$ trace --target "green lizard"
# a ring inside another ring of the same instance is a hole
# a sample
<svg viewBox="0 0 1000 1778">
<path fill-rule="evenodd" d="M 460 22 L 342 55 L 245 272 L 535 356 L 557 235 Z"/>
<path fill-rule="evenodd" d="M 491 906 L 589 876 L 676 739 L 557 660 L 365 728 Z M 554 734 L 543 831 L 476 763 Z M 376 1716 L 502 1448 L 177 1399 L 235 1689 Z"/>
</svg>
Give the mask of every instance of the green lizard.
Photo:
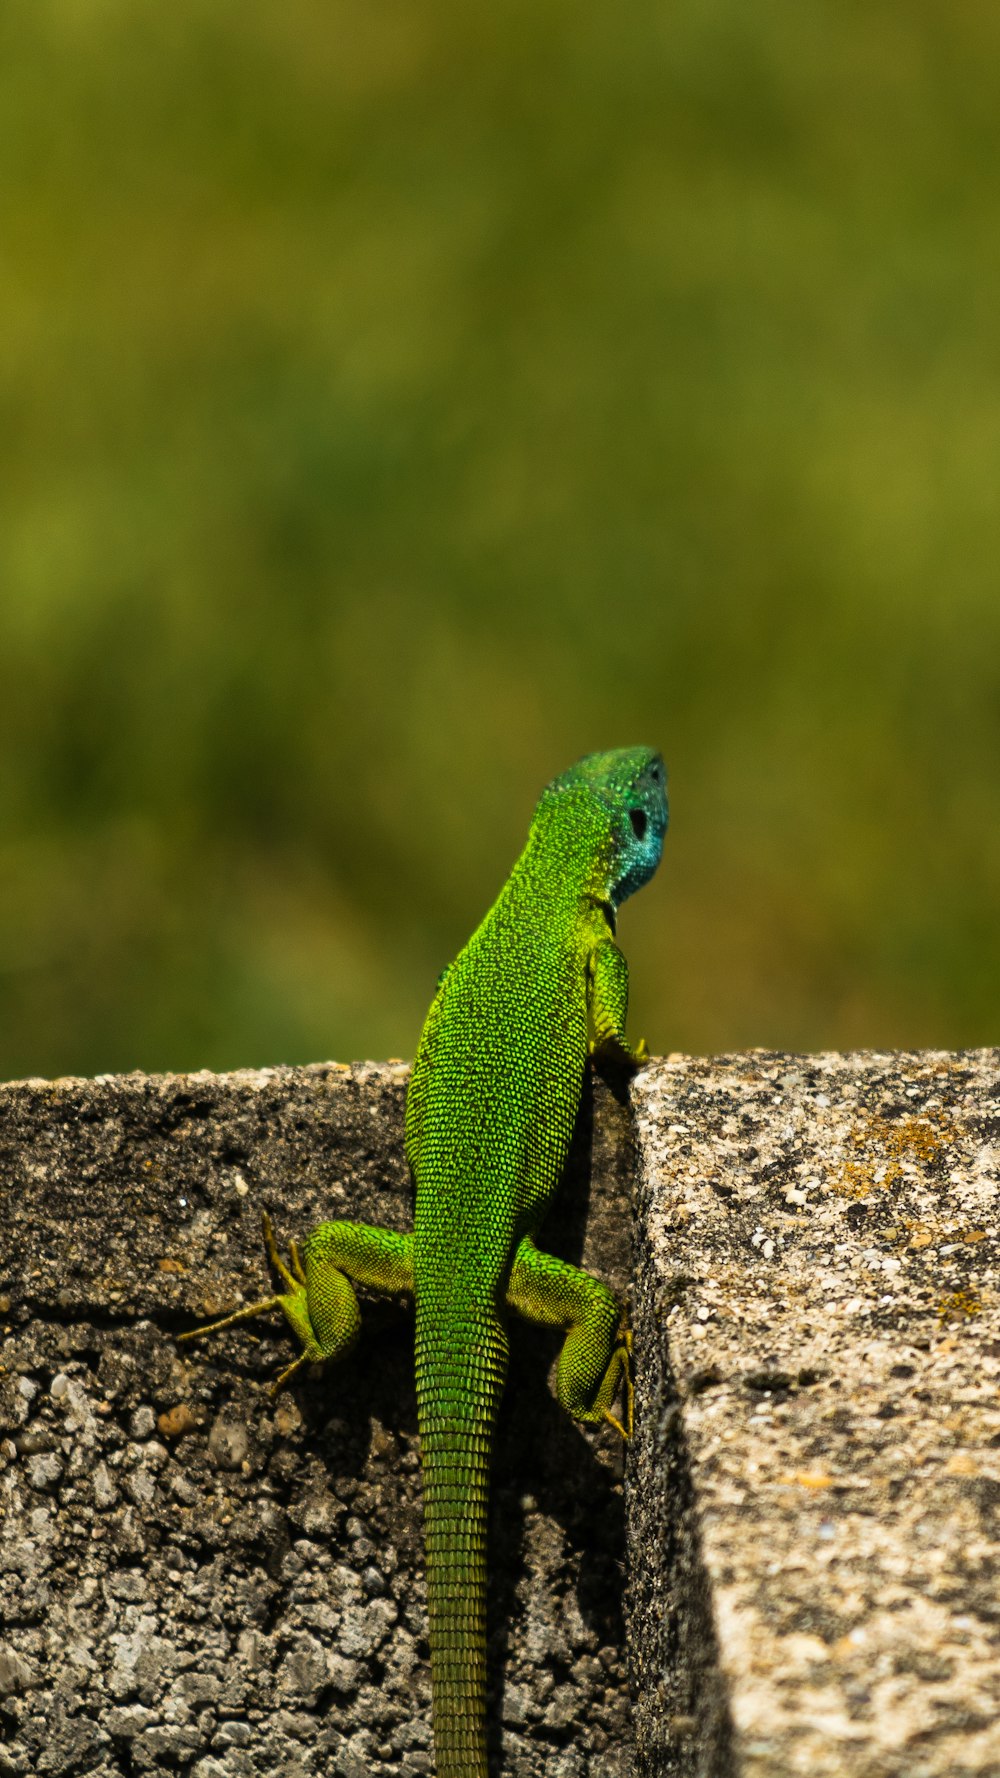
<svg viewBox="0 0 1000 1778">
<path fill-rule="evenodd" d="M 566 1161 L 588 1054 L 635 1066 L 647 1052 L 625 1040 L 628 968 L 615 939 L 616 909 L 657 869 L 668 822 L 662 758 L 647 748 L 591 754 L 550 783 L 538 803 L 527 843 L 494 905 L 439 983 L 416 1054 L 406 1104 L 406 1153 L 416 1189 L 413 1235 L 345 1221 L 322 1223 L 284 1265 L 265 1217 L 267 1251 L 288 1290 L 184 1336 L 190 1339 L 272 1309 L 283 1312 L 302 1349 L 280 1377 L 276 1390 L 305 1362 L 344 1357 L 361 1327 L 355 1285 L 415 1296 L 415 1367 L 423 1476 L 436 1778 L 485 1778 L 485 1542 L 490 1447 L 507 1362 L 506 1312 L 568 1329 L 558 1363 L 557 1393 L 566 1410 L 580 1421 L 607 1421 L 628 1439 L 632 1420 L 630 1337 L 616 1298 L 602 1282 L 536 1247 L 535 1236 Z M 623 1419 L 613 1412 L 620 1389 L 624 1394 Z"/>
</svg>

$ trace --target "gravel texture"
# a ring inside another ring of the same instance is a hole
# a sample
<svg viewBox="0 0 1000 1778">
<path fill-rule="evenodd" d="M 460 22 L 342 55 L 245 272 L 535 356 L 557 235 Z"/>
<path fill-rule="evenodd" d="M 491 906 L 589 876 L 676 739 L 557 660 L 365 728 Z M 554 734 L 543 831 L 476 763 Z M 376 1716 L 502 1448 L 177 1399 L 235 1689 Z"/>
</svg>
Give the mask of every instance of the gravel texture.
<svg viewBox="0 0 1000 1778">
<path fill-rule="evenodd" d="M 406 1228 L 410 1191 L 402 1156 L 403 1064 L 27 1083 L 0 1089 L 0 1710 L 0 1776 L 127 1778 L 164 1771 L 199 1778 L 427 1773 L 432 1770 L 411 1321 L 406 1304 L 377 1299 L 366 1307 L 366 1338 L 344 1367 L 301 1375 L 274 1403 L 263 1387 L 294 1353 L 280 1323 L 254 1323 L 201 1345 L 177 1347 L 175 1332 L 270 1291 L 259 1234 L 260 1209 L 270 1210 L 281 1242 L 338 1213 Z M 569 1423 L 546 1382 L 558 1341 L 537 1328 L 518 1328 L 496 1450 L 491 1538 L 491 1730 L 494 1764 L 518 1778 L 623 1778 L 632 1765 L 620 1611 L 624 1540 L 620 1440 Z M 629 1118 L 621 1100 L 600 1082 L 583 1107 L 570 1175 L 545 1239 L 622 1288 L 628 1271 Z"/>
<path fill-rule="evenodd" d="M 545 1239 L 622 1288 L 627 1277 L 627 1198 L 635 1175 L 640 1209 L 634 1293 L 639 1418 L 630 1463 L 630 1626 L 638 1773 L 731 1778 L 1000 1778 L 1000 1296 L 997 1279 L 1000 1053 L 796 1057 L 759 1053 L 704 1061 L 676 1056 L 643 1069 L 632 1089 L 634 1133 L 619 1094 L 599 1082 L 584 1103 L 569 1176 Z M 195 1347 L 176 1347 L 176 1331 L 268 1292 L 258 1213 L 268 1207 L 282 1241 L 337 1213 L 407 1227 L 410 1195 L 400 1143 L 406 1066 L 332 1065 L 231 1075 L 30 1082 L 0 1090 L 0 1768 L 0 1775 L 181 1773 L 197 1778 L 432 1772 L 410 1313 L 403 1302 L 366 1304 L 366 1337 L 347 1365 L 301 1375 L 276 1402 L 264 1387 L 293 1353 L 280 1323 L 255 1323 Z M 511 1379 L 498 1431 L 491 1538 L 491 1735 L 493 1769 L 522 1778 L 625 1778 L 632 1766 L 631 1722 L 622 1667 L 623 1506 L 617 1438 L 570 1424 L 548 1391 L 556 1337 L 515 1325 Z"/>
<path fill-rule="evenodd" d="M 640 1429 L 630 1457 L 630 1543 L 636 1554 L 631 1629 L 638 1771 L 724 1778 L 996 1778 L 1000 1771 L 1000 1296 L 998 1289 L 1000 1052 L 794 1056 L 759 1052 L 704 1061 L 676 1056 L 644 1069 L 632 1087 L 640 1158 L 636 1317 Z"/>
</svg>

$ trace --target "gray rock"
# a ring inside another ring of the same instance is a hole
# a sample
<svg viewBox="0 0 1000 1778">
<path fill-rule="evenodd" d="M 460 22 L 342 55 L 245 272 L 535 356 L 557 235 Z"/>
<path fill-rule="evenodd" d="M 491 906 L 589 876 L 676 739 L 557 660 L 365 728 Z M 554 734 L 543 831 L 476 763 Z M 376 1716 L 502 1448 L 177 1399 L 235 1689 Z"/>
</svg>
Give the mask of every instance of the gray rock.
<svg viewBox="0 0 1000 1778">
<path fill-rule="evenodd" d="M 327 1679 L 326 1655 L 321 1644 L 312 1636 L 300 1634 L 277 1670 L 276 1679 L 278 1696 L 290 1700 L 301 1701 L 313 1707 Z"/>
<path fill-rule="evenodd" d="M 1000 1052 L 675 1058 L 643 1070 L 632 1087 L 640 1147 L 640 1214 L 635 1306 L 638 1432 L 630 1460 L 632 1658 L 640 1771 L 836 1778 L 991 1778 L 1000 1770 L 1000 1620 L 995 1603 L 1000 1537 L 1000 1294 L 998 1288 Z"/>
<path fill-rule="evenodd" d="M 144 1733 L 157 1720 L 156 1713 L 140 1705 L 111 1709 L 106 1714 L 104 1725 L 110 1734 L 115 1738 L 132 1741 Z"/>
<path fill-rule="evenodd" d="M 100 1462 L 95 1468 L 93 1476 L 94 1505 L 101 1511 L 107 1511 L 116 1504 L 119 1498 L 119 1493 L 106 1463 Z"/>
<path fill-rule="evenodd" d="M 544 1726 L 551 1730 L 567 1730 L 579 1720 L 584 1702 L 583 1694 L 570 1685 L 558 1686 L 546 1705 L 542 1718 Z"/>
<path fill-rule="evenodd" d="M 338 1645 L 345 1656 L 362 1659 L 374 1655 L 382 1645 L 398 1616 L 397 1608 L 390 1600 L 376 1600 L 366 1606 L 345 1610 L 337 1636 Z"/>
<path fill-rule="evenodd" d="M 208 1439 L 208 1451 L 211 1459 L 219 1468 L 232 1471 L 238 1470 L 247 1459 L 250 1446 L 248 1430 L 244 1422 L 231 1413 L 225 1413 L 217 1418 L 213 1424 Z"/>
<path fill-rule="evenodd" d="M 25 1465 L 29 1486 L 40 1492 L 53 1490 L 61 1477 L 63 1472 L 63 1463 L 53 1452 L 29 1456 Z"/>
<path fill-rule="evenodd" d="M 367 1731 L 362 1731 L 352 1737 L 342 1746 L 334 1762 L 334 1772 L 337 1778 L 369 1778 L 372 1762 L 372 1739 Z"/>
<path fill-rule="evenodd" d="M 431 1768 L 425 1602 L 410 1308 L 384 1299 L 363 1304 L 367 1332 L 348 1365 L 303 1375 L 274 1403 L 266 1387 L 294 1352 L 279 1317 L 232 1329 L 215 1340 L 177 1346 L 175 1332 L 270 1291 L 258 1216 L 269 1207 L 282 1245 L 333 1214 L 407 1227 L 411 1205 L 401 1141 L 405 1068 L 328 1066 L 224 1076 L 134 1077 L 0 1087 L 0 1253 L 33 1256 L 6 1276 L 0 1385 L 0 1639 L 18 1660 L 0 1671 L 13 1686 L 34 1674 L 37 1686 L 12 1690 L 0 1774 L 122 1778 L 114 1747 L 128 1746 L 136 1775 L 177 1768 L 200 1778 L 317 1778 L 341 1756 L 393 1777 Z M 596 1645 L 620 1645 L 621 1458 L 614 1434 L 572 1427 L 552 1400 L 546 1375 L 558 1337 L 517 1327 L 494 1468 L 492 1607 L 505 1635 L 490 1661 L 534 1706 L 512 1730 L 527 1778 L 547 1778 L 553 1750 L 539 1719 L 554 1687 L 543 1640 L 540 1666 L 528 1658 L 516 1583 L 523 1564 L 564 1649 L 577 1652 L 582 1623 Z M 547 1242 L 621 1285 L 627 1269 L 628 1122 L 623 1107 L 602 1086 L 581 1124 L 574 1175 Z M 577 1732 L 585 1763 L 603 1752 L 604 1671 Z"/>
<path fill-rule="evenodd" d="M 224 1721 L 219 1727 L 213 1741 L 213 1750 L 217 1751 L 231 1747 L 248 1748 L 253 1740 L 253 1729 L 247 1721 Z"/>
<path fill-rule="evenodd" d="M 6 1645 L 0 1645 L 0 1696 L 9 1697 L 23 1692 L 40 1682 L 32 1666 L 14 1649 Z"/>
</svg>

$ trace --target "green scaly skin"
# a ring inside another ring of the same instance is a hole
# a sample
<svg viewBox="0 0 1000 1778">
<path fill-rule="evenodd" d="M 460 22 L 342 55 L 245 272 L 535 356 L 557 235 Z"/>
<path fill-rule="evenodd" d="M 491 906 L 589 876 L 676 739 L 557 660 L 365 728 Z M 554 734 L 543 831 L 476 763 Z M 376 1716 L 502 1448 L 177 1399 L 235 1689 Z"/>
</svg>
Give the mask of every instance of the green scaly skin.
<svg viewBox="0 0 1000 1778">
<path fill-rule="evenodd" d="M 536 1247 L 535 1236 L 564 1167 L 589 1052 L 633 1067 L 646 1053 L 625 1040 L 628 968 L 615 940 L 615 910 L 656 871 L 667 823 L 665 773 L 658 753 L 637 747 L 588 756 L 548 786 L 537 807 L 527 843 L 495 903 L 440 983 L 421 1036 L 407 1097 L 405 1149 L 416 1187 L 413 1235 L 347 1222 L 322 1223 L 284 1266 L 265 1218 L 268 1253 L 289 1289 L 185 1337 L 192 1337 L 275 1308 L 283 1311 L 302 1349 L 275 1385 L 277 1389 L 305 1362 L 344 1357 L 358 1336 L 360 1317 L 354 1284 L 415 1296 L 416 1378 L 423 1472 L 436 1778 L 486 1778 L 485 1723 L 486 1512 L 491 1439 L 507 1364 L 506 1314 L 512 1310 L 534 1321 L 568 1328 L 558 1364 L 557 1395 L 570 1414 L 584 1422 L 608 1421 L 627 1438 L 631 1431 L 630 1339 L 619 1306 L 606 1285 Z M 625 1393 L 624 1425 L 613 1410 L 620 1389 Z"/>
</svg>

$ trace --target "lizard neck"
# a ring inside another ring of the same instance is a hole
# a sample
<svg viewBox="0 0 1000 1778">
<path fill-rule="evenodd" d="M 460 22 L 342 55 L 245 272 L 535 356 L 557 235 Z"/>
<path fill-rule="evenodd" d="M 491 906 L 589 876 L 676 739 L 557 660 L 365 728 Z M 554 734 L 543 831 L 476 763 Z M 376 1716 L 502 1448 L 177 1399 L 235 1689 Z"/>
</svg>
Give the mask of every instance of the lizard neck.
<svg viewBox="0 0 1000 1778">
<path fill-rule="evenodd" d="M 534 893 L 547 905 L 554 898 L 573 910 L 584 904 L 607 906 L 613 913 L 611 848 L 606 825 L 588 792 L 571 790 L 541 802 L 531 827 L 527 843 L 511 874 L 509 884 Z"/>
</svg>

